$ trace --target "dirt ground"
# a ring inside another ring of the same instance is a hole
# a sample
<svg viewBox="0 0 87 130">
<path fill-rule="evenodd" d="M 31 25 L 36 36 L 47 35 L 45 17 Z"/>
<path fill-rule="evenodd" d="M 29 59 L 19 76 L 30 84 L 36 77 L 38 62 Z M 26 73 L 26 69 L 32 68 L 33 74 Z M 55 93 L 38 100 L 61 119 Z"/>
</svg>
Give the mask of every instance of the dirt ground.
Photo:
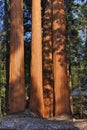
<svg viewBox="0 0 87 130">
<path fill-rule="evenodd" d="M 78 120 L 71 118 L 69 119 L 63 116 L 62 118 L 57 117 L 53 118 L 45 119 L 39 117 L 35 115 L 31 112 L 23 112 L 21 113 L 17 113 L 3 117 L 0 117 L 0 130 L 87 130 L 87 119 L 79 120 Z"/>
</svg>

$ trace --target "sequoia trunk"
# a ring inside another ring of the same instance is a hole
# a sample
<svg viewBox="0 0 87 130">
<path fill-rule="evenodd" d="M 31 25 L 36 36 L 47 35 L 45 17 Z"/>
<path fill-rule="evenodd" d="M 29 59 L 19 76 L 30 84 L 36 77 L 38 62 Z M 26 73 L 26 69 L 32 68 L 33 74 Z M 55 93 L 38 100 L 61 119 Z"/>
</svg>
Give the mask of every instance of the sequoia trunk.
<svg viewBox="0 0 87 130">
<path fill-rule="evenodd" d="M 67 71 L 66 54 L 66 39 L 65 30 L 66 32 L 65 19 L 64 4 L 64 0 L 52 0 L 53 14 L 52 12 L 53 16 L 53 62 L 54 68 L 53 66 L 54 70 L 54 87 L 55 101 L 54 105 L 55 109 L 54 114 L 56 116 L 64 114 L 70 114 L 71 110 L 70 112 L 70 100 L 68 87 L 67 76 Z"/>
<path fill-rule="evenodd" d="M 24 49 L 23 32 L 23 0 L 11 0 L 11 29 L 10 42 L 11 40 L 10 47 L 10 70 L 9 87 L 9 112 L 11 113 L 16 112 L 23 111 L 25 107 L 25 100 L 26 102 L 25 93 L 24 74 Z"/>
<path fill-rule="evenodd" d="M 31 79 L 32 85 L 30 89 L 30 109 L 35 113 L 43 117 L 44 115 L 44 107 L 43 94 L 42 79 L 42 38 L 41 23 L 41 0 L 32 0 L 32 44 L 31 53 L 32 57 L 31 58 Z"/>
<path fill-rule="evenodd" d="M 52 27 L 51 18 L 52 20 L 51 13 L 52 15 L 51 6 L 51 0 L 46 0 L 46 2 L 44 6 L 45 6 L 45 9 L 43 19 L 43 81 L 44 95 L 44 99 L 45 111 L 45 115 L 46 119 L 48 117 L 52 117 L 53 115 L 53 81 L 52 66 Z"/>
</svg>

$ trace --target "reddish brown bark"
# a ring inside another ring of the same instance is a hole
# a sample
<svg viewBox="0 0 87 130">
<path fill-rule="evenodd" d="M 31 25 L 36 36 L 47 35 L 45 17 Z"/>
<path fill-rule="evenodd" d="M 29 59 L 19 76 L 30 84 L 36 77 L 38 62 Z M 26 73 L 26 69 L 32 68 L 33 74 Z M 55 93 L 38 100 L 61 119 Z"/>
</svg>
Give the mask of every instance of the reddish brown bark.
<svg viewBox="0 0 87 130">
<path fill-rule="evenodd" d="M 41 0 L 32 0 L 32 45 L 31 52 L 32 56 L 31 61 L 31 79 L 32 85 L 30 89 L 30 109 L 35 113 L 43 117 L 44 115 L 44 107 L 43 94 L 42 79 L 42 39 L 41 24 Z"/>
<path fill-rule="evenodd" d="M 11 0 L 11 4 L 10 2 L 11 8 L 11 32 L 10 41 L 11 39 L 10 48 L 10 69 L 9 86 L 9 111 L 10 113 L 14 112 L 18 112 L 24 110 L 25 106 L 25 100 L 26 102 L 25 94 L 24 73 L 24 48 L 23 33 L 24 29 L 23 31 L 23 0 Z"/>
<path fill-rule="evenodd" d="M 43 19 L 43 82 L 44 94 L 44 98 L 45 112 L 45 116 L 46 118 L 54 116 L 53 115 L 53 80 L 52 65 L 52 27 L 51 18 L 52 20 L 51 13 L 52 15 L 51 6 L 51 0 L 46 0 L 46 2 L 44 6 L 45 6 L 45 9 Z"/>
<path fill-rule="evenodd" d="M 53 58 L 54 72 L 54 87 L 55 101 L 54 105 L 55 105 L 54 115 L 57 116 L 63 114 L 70 114 L 71 110 L 70 112 L 70 104 L 69 93 L 67 79 L 67 71 L 66 54 L 66 37 L 65 33 L 66 29 L 65 19 L 64 4 L 64 0 L 52 0 L 53 12 L 53 52 L 54 50 L 53 54 Z"/>
</svg>

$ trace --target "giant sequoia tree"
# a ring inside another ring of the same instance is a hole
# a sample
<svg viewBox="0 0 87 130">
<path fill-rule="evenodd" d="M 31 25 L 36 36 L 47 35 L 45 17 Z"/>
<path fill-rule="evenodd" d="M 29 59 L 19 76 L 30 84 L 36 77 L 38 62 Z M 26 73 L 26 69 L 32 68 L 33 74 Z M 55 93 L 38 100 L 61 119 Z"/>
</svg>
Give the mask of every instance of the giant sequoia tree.
<svg viewBox="0 0 87 130">
<path fill-rule="evenodd" d="M 57 116 L 61 114 L 70 114 L 70 107 L 68 86 L 67 79 L 67 72 L 66 53 L 66 37 L 65 33 L 66 29 L 65 17 L 64 6 L 64 1 L 62 0 L 46 0 L 45 9 L 44 7 L 43 24 L 43 56 L 42 53 L 42 36 L 41 15 L 41 0 L 32 0 L 32 35 L 31 56 L 31 77 L 30 98 L 30 102 L 29 107 L 32 111 L 40 116 L 44 117 L 48 117 Z M 20 111 L 24 110 L 25 106 L 25 99 L 24 76 L 24 51 L 23 30 L 23 0 L 11 0 L 11 35 L 10 42 L 11 40 L 10 47 L 10 64 L 9 91 L 9 109 L 11 113 Z M 42 71 L 42 60 L 43 62 L 43 74 Z M 53 84 L 53 79 L 54 81 L 54 87 Z"/>
<path fill-rule="evenodd" d="M 46 0 L 44 3 L 43 7 L 44 7 L 43 23 L 43 85 L 44 97 L 45 113 L 45 117 L 52 117 L 53 115 L 53 79 L 52 66 L 53 62 L 52 64 L 52 21 L 51 23 L 52 19 L 52 11 L 51 0 Z"/>
<path fill-rule="evenodd" d="M 23 32 L 23 0 L 11 0 L 11 5 L 10 3 L 11 9 L 11 27 L 10 44 L 10 69 L 9 86 L 9 109 L 10 113 L 15 112 L 21 111 L 24 110 L 25 106 L 25 102 L 26 100 L 25 95 L 25 91 L 24 74 L 24 49 Z"/>
<path fill-rule="evenodd" d="M 41 24 L 41 0 L 32 0 L 32 41 L 31 56 L 32 54 L 31 59 L 31 79 L 32 85 L 30 89 L 30 109 L 34 112 L 43 117 L 44 115 L 44 106 L 43 95 L 42 80 L 42 39 Z"/>
<path fill-rule="evenodd" d="M 66 29 L 65 17 L 64 6 L 64 0 L 52 0 L 52 4 L 53 10 L 52 14 L 53 20 L 53 27 L 52 25 L 53 33 L 53 62 L 54 68 L 53 66 L 54 70 L 54 89 L 55 101 L 54 106 L 55 110 L 54 115 L 57 116 L 63 114 L 70 114 L 70 107 L 69 94 L 67 78 L 67 71 L 66 54 L 66 37 L 65 33 Z"/>
</svg>

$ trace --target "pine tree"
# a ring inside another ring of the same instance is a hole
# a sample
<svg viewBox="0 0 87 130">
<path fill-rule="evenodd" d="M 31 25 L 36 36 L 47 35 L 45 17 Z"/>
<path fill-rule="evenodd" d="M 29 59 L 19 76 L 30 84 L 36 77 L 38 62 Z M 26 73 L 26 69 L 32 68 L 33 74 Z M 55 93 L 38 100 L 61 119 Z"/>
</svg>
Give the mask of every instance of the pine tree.
<svg viewBox="0 0 87 130">
<path fill-rule="evenodd" d="M 82 5 L 81 7 L 80 5 L 81 15 L 79 12 L 79 15 L 82 19 L 80 25 L 82 29 L 84 37 L 84 44 L 85 42 L 84 49 L 84 53 L 83 51 L 84 55 L 83 61 L 84 65 L 84 74 L 85 74 L 84 78 L 87 74 L 87 2 L 85 1 Z"/>
</svg>

